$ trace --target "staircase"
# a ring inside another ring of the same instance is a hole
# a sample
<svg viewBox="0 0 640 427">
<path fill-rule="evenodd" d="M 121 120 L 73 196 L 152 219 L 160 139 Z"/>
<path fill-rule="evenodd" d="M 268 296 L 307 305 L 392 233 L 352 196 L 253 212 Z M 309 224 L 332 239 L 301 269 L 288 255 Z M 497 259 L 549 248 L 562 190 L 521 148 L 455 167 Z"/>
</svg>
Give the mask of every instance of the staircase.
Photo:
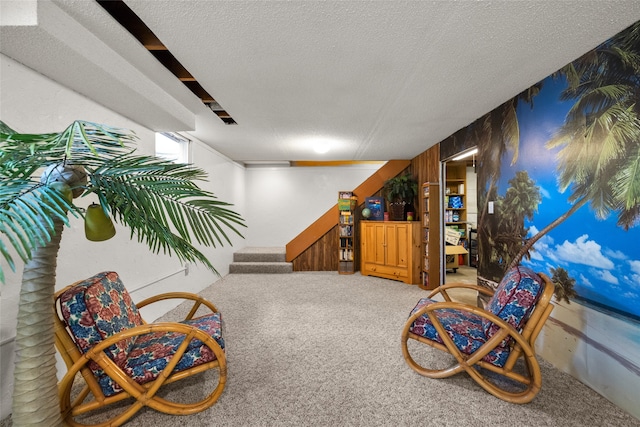
<svg viewBox="0 0 640 427">
<path fill-rule="evenodd" d="M 293 271 L 292 263 L 286 261 L 286 251 L 284 247 L 246 247 L 234 253 L 233 260 L 229 267 L 229 273 L 234 274 L 287 274 Z"/>
</svg>

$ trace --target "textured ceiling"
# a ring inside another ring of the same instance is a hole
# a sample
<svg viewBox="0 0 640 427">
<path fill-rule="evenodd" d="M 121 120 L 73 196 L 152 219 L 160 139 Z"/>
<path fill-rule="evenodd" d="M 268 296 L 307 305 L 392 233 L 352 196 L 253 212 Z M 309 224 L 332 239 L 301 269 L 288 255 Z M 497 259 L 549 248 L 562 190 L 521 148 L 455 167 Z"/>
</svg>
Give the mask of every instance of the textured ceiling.
<svg viewBox="0 0 640 427">
<path fill-rule="evenodd" d="M 38 26 L 1 26 L 1 52 L 155 130 L 186 131 L 233 160 L 379 160 L 411 158 L 640 19 L 639 0 L 490 1 L 268 1 L 126 0 L 127 5 L 145 22 L 170 51 L 239 124 L 226 126 L 95 2 L 84 0 L 58 0 L 51 2 L 38 1 Z M 324 141 L 331 149 L 321 156 L 312 150 L 314 141 Z"/>
</svg>

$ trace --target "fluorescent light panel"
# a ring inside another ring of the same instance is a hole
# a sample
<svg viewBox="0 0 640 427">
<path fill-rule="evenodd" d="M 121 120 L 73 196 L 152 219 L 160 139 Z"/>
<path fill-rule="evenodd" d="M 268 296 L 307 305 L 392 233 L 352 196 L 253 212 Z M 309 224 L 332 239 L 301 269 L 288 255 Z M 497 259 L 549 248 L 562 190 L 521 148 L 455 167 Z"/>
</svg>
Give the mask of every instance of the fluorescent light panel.
<svg viewBox="0 0 640 427">
<path fill-rule="evenodd" d="M 474 149 L 469 151 L 462 154 L 458 156 L 453 158 L 452 161 L 456 161 L 461 160 L 470 156 L 477 154 L 478 150 L 477 148 Z"/>
</svg>

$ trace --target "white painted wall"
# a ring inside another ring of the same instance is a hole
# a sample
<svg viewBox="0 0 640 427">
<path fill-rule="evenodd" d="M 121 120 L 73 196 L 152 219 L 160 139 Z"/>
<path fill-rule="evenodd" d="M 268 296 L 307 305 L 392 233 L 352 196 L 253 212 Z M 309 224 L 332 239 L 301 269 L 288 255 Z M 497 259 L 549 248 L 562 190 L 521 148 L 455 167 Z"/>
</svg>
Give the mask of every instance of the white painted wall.
<svg viewBox="0 0 640 427">
<path fill-rule="evenodd" d="M 247 221 L 249 225 L 246 246 L 284 246 L 293 238 L 310 225 L 310 220 L 316 219 L 337 203 L 338 191 L 351 191 L 380 168 L 381 164 L 363 164 L 343 167 L 253 167 L 246 169 L 246 179 Z"/>
<path fill-rule="evenodd" d="M 218 277 L 202 267 L 191 266 L 189 275 L 185 276 L 184 268 L 177 259 L 150 253 L 146 246 L 130 240 L 128 230 L 118 227 L 116 236 L 109 241 L 96 243 L 85 240 L 82 220 L 73 218 L 70 227 L 64 230 L 58 260 L 57 289 L 75 281 L 105 270 L 118 271 L 135 301 L 164 291 L 177 290 L 198 292 L 215 281 Z M 133 130 L 139 136 L 139 152 L 153 155 L 155 140 L 154 132 L 135 123 L 58 84 L 5 56 L 0 54 L 0 85 L 1 101 L 0 119 L 19 132 L 35 133 L 61 131 L 76 119 L 98 122 Z M 0 420 L 10 415 L 13 379 L 14 345 L 18 298 L 20 288 L 22 264 L 18 265 L 16 274 L 11 272 L 5 261 L 1 259 L 7 282 L 0 287 Z M 216 194 L 221 200 L 234 204 L 234 210 L 245 216 L 244 187 L 244 168 L 204 146 L 195 140 L 192 147 L 196 165 L 205 169 L 209 175 L 208 182 L 203 182 L 202 187 Z M 244 245 L 244 240 L 231 235 L 234 247 L 205 248 L 204 252 L 221 275 L 227 274 L 233 251 Z M 167 305 L 154 312 L 142 312 L 147 320 L 153 320 L 171 307 Z M 79 199 L 82 206 L 89 206 L 92 198 Z"/>
<path fill-rule="evenodd" d="M 226 275 L 235 250 L 248 246 L 283 246 L 321 214 L 336 203 L 338 191 L 353 189 L 378 169 L 380 165 L 369 164 L 344 167 L 244 168 L 191 137 L 192 163 L 208 171 L 208 181 L 200 183 L 201 187 L 212 192 L 221 200 L 234 204 L 233 209 L 244 217 L 248 227 L 241 230 L 244 238 L 229 233 L 233 247 L 201 248 L 222 276 Z M 202 267 L 191 265 L 187 277 L 184 268 L 177 259 L 150 253 L 145 246 L 129 239 L 129 231 L 116 225 L 118 234 L 109 241 L 96 243 L 85 240 L 82 220 L 72 219 L 70 227 L 64 230 L 58 261 L 57 289 L 106 269 L 119 272 L 135 302 L 164 291 L 179 290 L 198 292 L 218 279 L 213 273 Z M 98 122 L 133 130 L 139 137 L 139 152 L 147 154 L 154 154 L 155 137 L 154 132 L 70 90 L 5 56 L 0 53 L 0 119 L 19 132 L 35 133 L 61 131 L 76 119 Z M 0 287 L 0 420 L 5 418 L 11 413 L 15 330 L 22 264 L 18 265 L 16 273 L 12 273 L 4 260 L 0 260 L 6 275 L 6 283 Z M 173 307 L 170 303 L 162 304 L 153 311 L 142 309 L 145 319 L 152 321 Z M 93 199 L 81 199 L 80 205 L 87 207 Z M 59 362 L 59 371 L 64 372 L 64 364 Z"/>
</svg>

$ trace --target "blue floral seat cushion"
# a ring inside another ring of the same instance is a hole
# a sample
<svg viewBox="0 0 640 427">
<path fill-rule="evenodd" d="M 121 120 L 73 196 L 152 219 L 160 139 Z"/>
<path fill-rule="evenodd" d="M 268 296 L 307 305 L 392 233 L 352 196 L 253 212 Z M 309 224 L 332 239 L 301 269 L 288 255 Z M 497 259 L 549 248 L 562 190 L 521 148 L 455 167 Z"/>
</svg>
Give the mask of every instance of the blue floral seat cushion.
<svg viewBox="0 0 640 427">
<path fill-rule="evenodd" d="M 74 338 L 79 350 L 84 353 L 101 341 L 119 332 L 143 324 L 140 314 L 116 272 L 102 272 L 74 286 L 59 296 L 61 313 Z M 184 338 L 183 334 L 158 332 L 143 335 L 123 340 L 105 350 L 107 356 L 136 381 L 142 384 L 154 380 L 171 358 Z M 193 339 L 174 371 L 179 371 L 214 360 L 215 356 L 201 340 Z M 224 344 L 221 331 L 221 318 L 219 312 L 210 315 L 182 322 L 196 327 L 214 338 L 224 350 Z M 122 391 L 94 361 L 88 365 L 96 377 L 104 394 L 109 396 Z"/>
<path fill-rule="evenodd" d="M 519 331 L 529 318 L 534 309 L 537 302 L 543 291 L 543 280 L 534 271 L 529 268 L 520 266 L 516 266 L 509 270 L 505 275 L 498 286 L 494 294 L 487 304 L 485 309 L 499 317 Z M 483 328 L 487 339 L 491 338 L 500 328 L 488 319 L 483 319 Z"/>
<path fill-rule="evenodd" d="M 170 361 L 185 337 L 183 334 L 171 332 L 154 332 L 138 336 L 122 368 L 125 373 L 138 383 L 143 384 L 155 380 Z M 173 372 L 177 372 L 215 360 L 216 356 L 201 340 L 193 339 L 189 344 L 187 349 L 176 366 Z M 198 328 L 214 338 L 224 351 L 225 345 L 222 335 L 222 321 L 220 313 L 215 313 L 195 319 L 179 322 Z M 98 372 L 98 380 L 105 395 L 110 396 L 122 390 L 107 374 Z"/>
<path fill-rule="evenodd" d="M 436 316 L 455 345 L 462 353 L 468 355 L 472 354 L 486 342 L 486 338 L 483 327 L 482 317 L 472 313 L 453 309 L 441 309 L 435 311 Z M 424 314 L 416 319 L 410 328 L 410 332 L 444 345 L 444 343 L 441 337 L 426 314 Z M 503 366 L 506 361 L 510 351 L 509 347 L 498 346 L 491 351 L 482 359 L 497 366 Z M 423 307 L 438 302 L 427 298 L 422 298 L 409 314 L 412 315 Z"/>
</svg>

